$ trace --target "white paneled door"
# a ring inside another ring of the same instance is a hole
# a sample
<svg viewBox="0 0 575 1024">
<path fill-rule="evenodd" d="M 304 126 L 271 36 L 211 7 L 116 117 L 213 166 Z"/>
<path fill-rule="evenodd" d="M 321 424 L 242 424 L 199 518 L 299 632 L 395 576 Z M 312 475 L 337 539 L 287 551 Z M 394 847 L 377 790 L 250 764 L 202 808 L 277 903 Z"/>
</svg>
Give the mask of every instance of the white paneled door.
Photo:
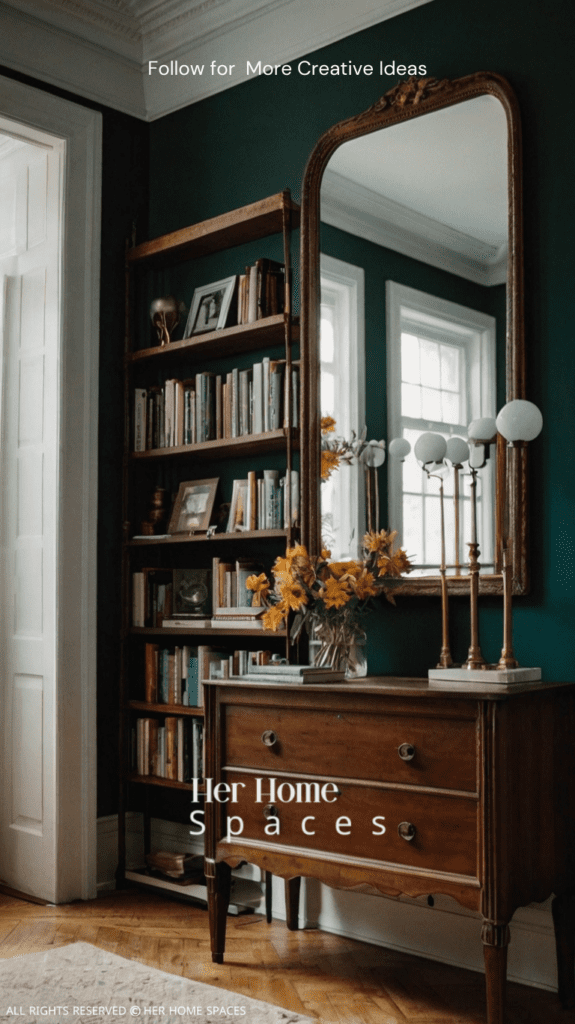
<svg viewBox="0 0 575 1024">
<path fill-rule="evenodd" d="M 0 277 L 2 281 L 2 326 L 1 507 L 0 522 L 2 558 L 0 636 L 3 777 L 0 826 L 0 879 L 15 888 L 53 901 L 56 895 L 57 787 L 56 588 L 59 416 L 60 300 L 62 248 L 62 174 L 65 143 L 33 144 L 0 133 Z"/>
</svg>

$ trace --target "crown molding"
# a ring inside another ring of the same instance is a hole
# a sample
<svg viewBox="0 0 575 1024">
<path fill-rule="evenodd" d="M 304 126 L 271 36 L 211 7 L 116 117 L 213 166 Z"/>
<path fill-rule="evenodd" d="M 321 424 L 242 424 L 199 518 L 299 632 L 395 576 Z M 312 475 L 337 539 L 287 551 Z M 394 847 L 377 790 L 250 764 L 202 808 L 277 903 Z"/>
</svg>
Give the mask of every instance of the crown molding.
<svg viewBox="0 0 575 1024">
<path fill-rule="evenodd" d="M 507 282 L 507 247 L 496 247 L 469 235 L 455 230 L 440 222 L 393 201 L 328 169 L 323 175 L 321 193 L 321 220 L 345 231 L 476 283 L 488 286 Z"/>
<path fill-rule="evenodd" d="M 330 0 L 328 19 L 323 3 L 309 5 L 309 0 L 0 0 L 0 62 L 12 69 L 149 122 L 247 80 L 246 61 L 283 65 L 358 31 L 422 5 L 432 0 L 353 0 Z M 203 76 L 148 75 L 149 60 L 205 65 Z M 236 65 L 232 76 L 220 77 L 209 74 L 211 61 Z M 378 52 L 373 53 L 373 62 L 387 55 Z"/>
</svg>

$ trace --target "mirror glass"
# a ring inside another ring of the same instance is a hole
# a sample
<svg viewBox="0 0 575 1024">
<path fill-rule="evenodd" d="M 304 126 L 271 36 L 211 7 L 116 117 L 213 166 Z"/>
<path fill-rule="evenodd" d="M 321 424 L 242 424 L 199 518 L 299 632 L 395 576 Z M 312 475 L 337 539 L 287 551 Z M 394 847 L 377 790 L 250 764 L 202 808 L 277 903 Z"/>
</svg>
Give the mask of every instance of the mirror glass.
<svg viewBox="0 0 575 1024">
<path fill-rule="evenodd" d="M 320 414 L 335 419 L 335 430 L 323 436 L 332 448 L 335 436 L 351 442 L 368 423 L 370 440 L 405 438 L 412 446 L 404 462 L 387 454 L 385 464 L 371 474 L 376 477 L 380 528 L 395 528 L 415 567 L 413 575 L 437 576 L 441 560 L 440 480 L 436 470 L 423 471 L 413 452 L 416 439 L 426 431 L 467 439 L 467 425 L 480 417 L 493 417 L 505 401 L 506 287 L 508 264 L 508 202 L 507 117 L 502 103 L 493 95 L 483 95 L 344 141 L 332 154 L 322 176 L 320 198 Z M 321 525 L 323 537 L 335 557 L 355 556 L 366 526 L 365 469 L 353 456 L 321 485 Z M 470 537 L 470 475 L 467 461 L 459 471 L 448 460 L 444 478 L 445 558 L 450 575 L 464 574 Z M 495 573 L 495 445 L 472 454 L 485 465 L 478 471 L 477 512 L 482 573 Z"/>
</svg>

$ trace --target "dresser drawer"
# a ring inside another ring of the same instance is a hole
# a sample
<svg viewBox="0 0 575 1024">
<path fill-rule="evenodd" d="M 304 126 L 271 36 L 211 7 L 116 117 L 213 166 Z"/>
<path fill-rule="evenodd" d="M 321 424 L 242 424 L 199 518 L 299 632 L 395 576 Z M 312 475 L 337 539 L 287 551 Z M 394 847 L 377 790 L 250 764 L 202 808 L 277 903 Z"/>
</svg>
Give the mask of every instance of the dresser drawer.
<svg viewBox="0 0 575 1024">
<path fill-rule="evenodd" d="M 246 767 L 274 772 L 282 771 L 419 785 L 475 792 L 477 787 L 477 732 L 475 719 L 407 713 L 373 714 L 356 711 L 332 711 L 305 709 L 285 709 L 228 705 L 224 710 L 224 764 L 231 767 Z"/>
<path fill-rule="evenodd" d="M 243 822 L 240 841 L 258 840 L 270 845 L 279 844 L 295 849 L 321 851 L 347 858 L 374 860 L 411 867 L 477 877 L 478 802 L 474 798 L 379 788 L 351 783 L 338 783 L 339 793 L 335 802 L 296 802 L 297 794 L 290 801 L 291 789 L 300 779 L 275 778 L 275 801 L 269 803 L 270 777 L 263 777 L 259 794 L 255 776 L 238 772 L 227 772 L 223 776 L 228 783 L 244 783 L 237 787 L 238 801 L 228 807 L 228 813 L 234 816 L 232 831 L 239 831 L 238 817 Z M 264 827 L 270 823 L 270 813 L 280 819 L 280 833 L 275 835 L 267 834 Z M 397 829 L 403 823 L 403 833 L 411 835 L 407 825 L 415 826 L 412 839 L 402 838 Z M 340 823 L 339 831 L 335 824 L 340 818 L 347 818 L 351 824 Z M 311 795 L 300 789 L 300 799 Z M 255 802 L 260 795 L 263 802 Z"/>
</svg>

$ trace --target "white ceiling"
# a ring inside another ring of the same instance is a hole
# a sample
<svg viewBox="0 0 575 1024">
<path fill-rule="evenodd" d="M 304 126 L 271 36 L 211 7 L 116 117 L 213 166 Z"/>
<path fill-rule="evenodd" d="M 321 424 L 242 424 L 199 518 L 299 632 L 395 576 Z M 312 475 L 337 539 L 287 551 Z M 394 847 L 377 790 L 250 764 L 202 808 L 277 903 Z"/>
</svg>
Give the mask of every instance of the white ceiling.
<svg viewBox="0 0 575 1024">
<path fill-rule="evenodd" d="M 385 129 L 342 145 L 332 156 L 324 179 L 322 205 L 324 220 L 353 231 L 352 220 L 356 221 L 355 233 L 416 256 L 411 250 L 416 237 L 421 250 L 417 257 L 455 272 L 487 285 L 506 280 L 508 195 L 507 174 L 507 125 L 504 109 L 495 97 L 483 96 Z"/>
<path fill-rule="evenodd" d="M 246 61 L 274 64 L 288 63 L 316 49 L 432 0 L 0 0 L 0 62 L 11 68 L 146 120 L 152 120 L 246 80 Z M 205 65 L 201 76 L 147 74 L 149 60 Z M 208 69 L 212 61 L 236 65 L 231 76 L 212 75 Z M 373 54 L 374 63 L 389 56 L 378 51 Z M 388 84 L 383 79 L 381 93 L 385 92 Z"/>
</svg>

